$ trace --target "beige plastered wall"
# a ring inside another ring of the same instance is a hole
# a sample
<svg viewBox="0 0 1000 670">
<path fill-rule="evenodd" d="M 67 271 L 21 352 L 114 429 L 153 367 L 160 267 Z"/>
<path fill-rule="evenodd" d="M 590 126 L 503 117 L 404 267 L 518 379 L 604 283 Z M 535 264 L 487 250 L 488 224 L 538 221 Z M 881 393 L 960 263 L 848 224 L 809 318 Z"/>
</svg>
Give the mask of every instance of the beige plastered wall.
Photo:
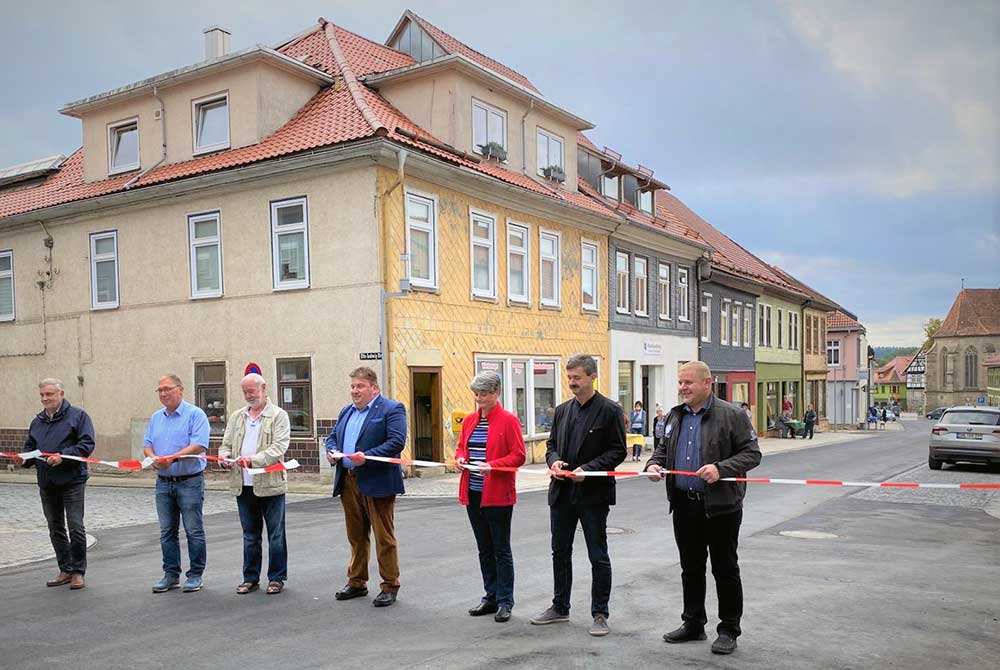
<svg viewBox="0 0 1000 670">
<path fill-rule="evenodd" d="M 160 406 L 154 391 L 159 376 L 172 371 L 182 377 L 186 400 L 194 401 L 194 365 L 202 360 L 226 362 L 228 407 L 235 408 L 242 402 L 239 384 L 246 363 L 256 361 L 273 388 L 276 357 L 309 357 L 312 361 L 314 417 L 333 418 L 348 401 L 348 372 L 358 365 L 359 351 L 378 351 L 380 334 L 378 248 L 374 204 L 375 168 L 354 167 L 275 177 L 234 186 L 219 187 L 160 202 L 46 224 L 53 237 L 52 264 L 58 273 L 45 293 L 45 321 L 42 325 L 42 293 L 34 283 L 46 268 L 42 226 L 32 225 L 0 233 L 0 248 L 14 250 L 17 320 L 0 326 L 0 427 L 25 428 L 39 408 L 36 381 L 52 375 L 67 382 L 67 399 L 86 408 L 95 422 L 100 458 L 123 458 L 134 452 L 144 421 Z M 287 291 L 272 289 L 270 201 L 300 196 L 308 198 L 311 288 Z M 224 296 L 210 299 L 191 299 L 188 214 L 219 210 L 221 218 Z M 108 230 L 118 231 L 121 306 L 116 309 L 91 311 L 89 234 Z"/>
</svg>

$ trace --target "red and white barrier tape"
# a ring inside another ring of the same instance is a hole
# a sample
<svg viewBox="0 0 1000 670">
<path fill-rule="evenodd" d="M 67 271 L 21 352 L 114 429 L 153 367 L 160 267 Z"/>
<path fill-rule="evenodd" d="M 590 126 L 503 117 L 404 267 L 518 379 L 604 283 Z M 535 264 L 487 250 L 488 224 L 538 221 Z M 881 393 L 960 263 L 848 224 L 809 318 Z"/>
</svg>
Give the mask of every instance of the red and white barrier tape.
<svg viewBox="0 0 1000 670">
<path fill-rule="evenodd" d="M 789 484 L 796 485 L 912 489 L 922 488 L 933 489 L 1000 490 L 1000 483 L 925 483 L 888 481 L 884 482 L 856 482 L 833 480 L 771 478 L 726 477 L 718 481 L 763 484 Z M 461 464 L 457 466 L 472 471 L 488 472 L 492 471 L 515 472 L 527 475 L 543 475 L 561 477 L 577 476 L 592 477 L 636 478 L 643 477 L 653 478 L 670 474 L 677 475 L 698 476 L 694 471 L 662 470 L 658 473 L 646 471 L 586 471 L 574 473 L 566 470 L 554 471 L 547 469 L 516 467 L 484 467 L 468 464 Z M 403 465 L 412 465 L 420 467 L 449 467 L 447 463 L 388 457 L 366 456 L 366 460 Z M 345 456 L 339 452 L 330 452 L 337 460 Z"/>
<path fill-rule="evenodd" d="M 16 457 L 26 460 L 34 458 L 41 459 L 59 455 L 62 459 L 101 465 L 127 471 L 139 471 L 151 467 L 154 462 L 167 462 L 183 458 L 193 458 L 222 463 L 237 463 L 235 459 L 224 458 L 215 456 L 192 454 L 176 456 L 147 457 L 142 460 L 131 460 L 109 461 L 94 458 L 44 452 L 36 450 L 30 452 L 16 453 L 0 452 L 0 457 L 12 459 Z M 262 468 L 249 468 L 245 471 L 251 475 L 292 470 L 299 468 L 300 464 L 294 458 L 288 461 L 276 463 Z"/>
</svg>

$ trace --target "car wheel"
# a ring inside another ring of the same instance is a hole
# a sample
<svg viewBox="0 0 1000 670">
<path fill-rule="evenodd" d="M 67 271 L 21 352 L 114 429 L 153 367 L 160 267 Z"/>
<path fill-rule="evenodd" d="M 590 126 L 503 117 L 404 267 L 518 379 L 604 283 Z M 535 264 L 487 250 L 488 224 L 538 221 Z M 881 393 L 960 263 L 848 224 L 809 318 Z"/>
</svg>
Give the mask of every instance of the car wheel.
<svg viewBox="0 0 1000 670">
<path fill-rule="evenodd" d="M 932 470 L 942 470 L 942 461 L 934 459 L 930 457 L 928 459 L 928 467 Z"/>
</svg>

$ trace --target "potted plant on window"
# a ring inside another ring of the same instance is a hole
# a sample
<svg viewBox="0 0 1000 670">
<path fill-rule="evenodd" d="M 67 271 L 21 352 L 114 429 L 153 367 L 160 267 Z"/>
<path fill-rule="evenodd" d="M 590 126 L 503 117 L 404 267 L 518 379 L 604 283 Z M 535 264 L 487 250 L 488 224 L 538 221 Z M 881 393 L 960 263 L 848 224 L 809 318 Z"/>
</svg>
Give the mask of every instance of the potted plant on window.
<svg viewBox="0 0 1000 670">
<path fill-rule="evenodd" d="M 566 181 L 566 174 L 562 167 L 555 165 L 551 165 L 543 168 L 543 173 L 546 178 L 557 182 L 562 183 Z"/>
<path fill-rule="evenodd" d="M 497 142 L 491 141 L 489 142 L 478 146 L 483 157 L 488 159 L 493 158 L 501 162 L 506 161 L 508 156 L 506 149 Z"/>
</svg>

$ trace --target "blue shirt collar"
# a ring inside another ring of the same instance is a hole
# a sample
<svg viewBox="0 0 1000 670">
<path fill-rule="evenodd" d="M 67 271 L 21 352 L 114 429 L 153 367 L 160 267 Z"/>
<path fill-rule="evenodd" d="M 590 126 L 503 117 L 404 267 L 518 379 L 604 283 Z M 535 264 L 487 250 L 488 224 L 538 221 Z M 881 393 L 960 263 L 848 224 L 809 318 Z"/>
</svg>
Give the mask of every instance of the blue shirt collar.
<svg viewBox="0 0 1000 670">
<path fill-rule="evenodd" d="M 185 413 L 187 404 L 185 400 L 182 399 L 180 403 L 172 414 L 177 415 L 181 415 Z M 165 406 L 160 410 L 163 414 L 163 415 L 168 417 L 172 415 Z"/>
<path fill-rule="evenodd" d="M 364 408 L 359 410 L 356 406 L 352 404 L 352 406 L 355 412 L 360 413 L 366 412 L 371 409 L 375 402 L 379 399 L 380 395 L 378 392 L 372 399 Z"/>
<path fill-rule="evenodd" d="M 683 406 L 684 412 L 690 414 L 694 414 L 706 412 L 711 408 L 714 402 L 714 394 L 710 394 L 708 398 L 699 412 L 693 412 L 689 405 L 685 403 Z"/>
</svg>

